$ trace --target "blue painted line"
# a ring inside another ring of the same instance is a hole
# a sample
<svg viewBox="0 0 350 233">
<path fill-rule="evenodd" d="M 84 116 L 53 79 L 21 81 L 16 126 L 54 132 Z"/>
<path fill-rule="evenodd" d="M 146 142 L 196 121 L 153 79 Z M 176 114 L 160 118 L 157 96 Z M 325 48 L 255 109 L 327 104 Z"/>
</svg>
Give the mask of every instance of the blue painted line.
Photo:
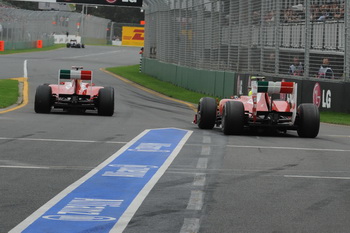
<svg viewBox="0 0 350 233">
<path fill-rule="evenodd" d="M 9 232 L 42 233 L 52 233 L 97 232 L 101 233 L 108 232 L 122 232 L 144 199 L 177 155 L 190 136 L 192 132 L 179 129 L 156 129 L 145 131 L 88 174 L 67 188 Z"/>
</svg>

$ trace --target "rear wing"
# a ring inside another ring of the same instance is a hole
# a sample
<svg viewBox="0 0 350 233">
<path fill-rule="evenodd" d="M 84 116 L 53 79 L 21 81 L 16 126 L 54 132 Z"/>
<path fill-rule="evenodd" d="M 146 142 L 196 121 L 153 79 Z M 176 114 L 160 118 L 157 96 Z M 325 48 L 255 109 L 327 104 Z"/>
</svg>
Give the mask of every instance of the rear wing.
<svg viewBox="0 0 350 233">
<path fill-rule="evenodd" d="M 84 67 L 79 67 L 73 66 L 71 70 L 69 70 L 63 69 L 59 70 L 58 79 L 58 90 L 60 93 L 60 82 L 64 80 L 75 80 L 75 86 L 76 90 L 84 86 L 77 80 L 81 80 L 90 81 L 90 89 L 91 89 L 93 85 L 92 81 L 93 73 L 94 72 L 86 70 L 82 70 L 83 68 Z"/>
<path fill-rule="evenodd" d="M 297 83 L 293 82 L 283 82 L 263 81 L 252 81 L 252 89 L 253 107 L 253 111 L 252 113 L 254 122 L 256 121 L 257 115 L 257 93 L 279 94 L 290 94 L 289 102 L 291 103 L 292 119 L 291 123 L 293 126 L 295 121 L 296 115 L 297 93 Z"/>
<path fill-rule="evenodd" d="M 88 80 L 92 81 L 92 71 L 82 70 L 61 70 L 63 69 L 59 70 L 59 74 L 58 78 L 59 80 L 64 79 L 71 79 L 84 80 Z"/>
</svg>

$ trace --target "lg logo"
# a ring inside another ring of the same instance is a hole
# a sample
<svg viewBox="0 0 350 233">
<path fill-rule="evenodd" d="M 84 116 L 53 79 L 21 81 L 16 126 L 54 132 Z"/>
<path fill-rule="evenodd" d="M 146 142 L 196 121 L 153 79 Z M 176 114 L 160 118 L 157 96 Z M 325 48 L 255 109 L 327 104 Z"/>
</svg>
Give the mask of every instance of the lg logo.
<svg viewBox="0 0 350 233">
<path fill-rule="evenodd" d="M 313 103 L 319 107 L 321 106 L 321 102 L 322 104 L 322 108 L 326 108 L 330 109 L 331 107 L 331 90 L 322 90 L 322 93 L 321 91 L 321 87 L 319 83 L 316 83 L 313 90 Z"/>
</svg>

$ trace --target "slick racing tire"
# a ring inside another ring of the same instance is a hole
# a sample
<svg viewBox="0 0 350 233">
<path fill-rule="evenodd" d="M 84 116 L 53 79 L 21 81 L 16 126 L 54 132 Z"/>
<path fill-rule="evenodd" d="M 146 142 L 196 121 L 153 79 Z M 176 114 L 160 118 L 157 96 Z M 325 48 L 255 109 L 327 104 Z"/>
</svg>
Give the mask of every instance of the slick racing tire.
<svg viewBox="0 0 350 233">
<path fill-rule="evenodd" d="M 70 42 L 69 44 L 68 42 L 66 45 L 67 48 L 70 48 L 71 46 Z"/>
<path fill-rule="evenodd" d="M 222 129 L 224 134 L 227 135 L 237 135 L 242 134 L 244 127 L 244 106 L 242 102 L 236 101 L 229 101 L 225 103 L 223 112 L 222 121 Z"/>
<path fill-rule="evenodd" d="M 106 88 L 101 88 L 98 93 L 98 114 L 102 116 L 112 116 L 114 113 L 114 89 L 111 87 L 104 87 Z"/>
<path fill-rule="evenodd" d="M 81 48 L 85 48 L 85 45 L 83 44 L 82 43 Z"/>
<path fill-rule="evenodd" d="M 199 128 L 202 129 L 213 129 L 216 120 L 217 106 L 216 101 L 214 98 L 208 97 L 204 97 L 202 98 L 201 98 L 198 105 L 197 118 L 197 123 Z"/>
<path fill-rule="evenodd" d="M 52 96 L 52 90 L 50 86 L 45 84 L 37 87 L 35 95 L 35 98 L 34 109 L 36 113 L 49 113 L 51 110 L 52 104 L 51 100 Z"/>
<path fill-rule="evenodd" d="M 319 131 L 320 123 L 320 116 L 318 108 L 316 105 L 309 103 L 311 104 L 300 104 L 298 108 L 297 123 L 298 129 L 297 127 L 297 132 L 300 137 L 307 138 L 314 138 L 318 135 Z"/>
</svg>

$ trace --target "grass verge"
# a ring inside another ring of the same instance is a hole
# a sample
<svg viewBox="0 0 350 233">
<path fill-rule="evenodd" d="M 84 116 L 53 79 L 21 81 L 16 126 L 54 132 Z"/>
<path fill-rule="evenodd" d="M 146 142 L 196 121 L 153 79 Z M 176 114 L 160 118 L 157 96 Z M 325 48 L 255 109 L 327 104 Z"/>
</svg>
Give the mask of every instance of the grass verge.
<svg viewBox="0 0 350 233">
<path fill-rule="evenodd" d="M 36 52 L 39 52 L 53 50 L 60 48 L 66 47 L 66 45 L 64 44 L 55 44 L 55 45 L 38 49 L 39 48 L 26 49 L 10 50 L 1 51 L 0 54 L 1 55 L 13 54 L 18 53 Z"/>
<path fill-rule="evenodd" d="M 188 90 L 177 86 L 170 83 L 161 81 L 155 78 L 145 74 L 139 72 L 139 65 L 132 65 L 134 66 L 117 67 L 107 68 L 106 70 L 121 76 L 125 78 L 138 84 L 158 92 L 170 97 L 174 98 L 188 102 L 197 104 L 200 98 L 206 95 Z M 343 113 L 329 112 L 321 112 L 320 114 L 321 122 L 346 125 L 350 125 L 350 114 Z"/>
<path fill-rule="evenodd" d="M 335 124 L 350 125 L 350 114 L 343 113 L 331 112 L 322 112 L 320 113 L 321 117 L 321 122 L 323 122 Z"/>
<path fill-rule="evenodd" d="M 186 89 L 167 82 L 162 81 L 153 77 L 139 72 L 139 65 L 134 65 L 130 66 L 106 68 L 106 70 L 121 76 L 140 85 L 170 97 L 188 102 L 197 104 L 200 98 L 204 96 L 203 94 L 191 91 Z"/>
<path fill-rule="evenodd" d="M 13 80 L 4 79 L 0 80 L 0 108 L 5 108 L 14 104 L 17 102 L 19 95 L 18 82 L 17 80 Z"/>
</svg>

